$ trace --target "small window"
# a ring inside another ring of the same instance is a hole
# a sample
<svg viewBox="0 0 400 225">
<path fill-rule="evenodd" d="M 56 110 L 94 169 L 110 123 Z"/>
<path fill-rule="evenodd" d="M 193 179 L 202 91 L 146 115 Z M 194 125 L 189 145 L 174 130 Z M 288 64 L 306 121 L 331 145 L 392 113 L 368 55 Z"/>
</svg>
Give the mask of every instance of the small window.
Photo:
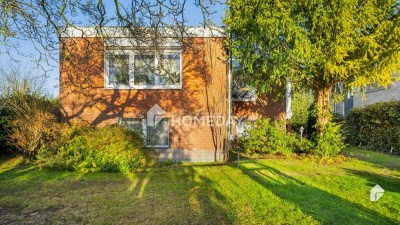
<svg viewBox="0 0 400 225">
<path fill-rule="evenodd" d="M 109 50 L 106 52 L 105 63 L 105 79 L 106 88 L 123 89 L 180 89 L 182 85 L 182 69 L 181 67 L 182 55 L 180 51 L 176 51 L 168 50 L 159 52 L 151 51 L 144 54 L 131 50 Z"/>
<path fill-rule="evenodd" d="M 155 67 L 155 56 L 153 55 L 135 55 L 134 60 L 135 58 L 134 69 L 134 84 L 137 85 L 155 85 L 155 71 L 154 73 Z"/>
<path fill-rule="evenodd" d="M 159 79 L 158 81 L 160 85 L 179 85 L 180 81 L 180 55 L 178 54 L 161 54 L 159 60 Z"/>
<path fill-rule="evenodd" d="M 253 121 L 245 120 L 241 120 L 243 121 L 237 121 L 236 124 L 236 136 L 239 137 L 248 137 L 247 129 L 251 128 L 251 123 L 252 125 Z"/>
<path fill-rule="evenodd" d="M 256 90 L 248 85 L 245 79 L 242 68 L 241 67 L 238 63 L 234 61 L 233 65 L 232 78 L 232 101 L 256 101 Z"/>
<path fill-rule="evenodd" d="M 147 126 L 146 119 L 138 118 L 122 118 L 117 121 L 117 124 L 121 125 L 128 128 L 128 129 L 138 133 L 142 133 L 144 138 L 146 141 L 146 145 L 150 147 L 157 147 L 164 148 L 169 147 L 169 120 L 165 118 L 163 119 L 154 126 Z"/>
<path fill-rule="evenodd" d="M 129 85 L 129 55 L 123 54 L 119 55 L 111 55 L 109 58 L 109 85 Z"/>
<path fill-rule="evenodd" d="M 147 146 L 164 147 L 168 147 L 169 145 L 169 120 L 165 118 L 164 118 L 154 126 L 147 126 Z"/>
<path fill-rule="evenodd" d="M 246 88 L 234 88 L 232 91 L 232 101 L 255 101 L 256 99 L 256 92 L 254 89 L 248 88 L 244 87 Z"/>
</svg>

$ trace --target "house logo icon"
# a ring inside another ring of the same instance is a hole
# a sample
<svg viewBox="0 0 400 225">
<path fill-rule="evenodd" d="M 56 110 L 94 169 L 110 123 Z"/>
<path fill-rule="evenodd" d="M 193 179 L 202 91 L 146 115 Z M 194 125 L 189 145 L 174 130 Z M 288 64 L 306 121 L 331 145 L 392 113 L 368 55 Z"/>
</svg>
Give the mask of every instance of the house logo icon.
<svg viewBox="0 0 400 225">
<path fill-rule="evenodd" d="M 378 184 L 374 186 L 370 191 L 370 200 L 374 202 L 379 200 L 383 195 L 384 193 L 384 189 L 380 186 Z"/>
<path fill-rule="evenodd" d="M 165 114 L 164 110 L 158 105 L 156 103 L 151 109 L 147 111 L 147 126 L 155 126 L 164 118 Z"/>
</svg>

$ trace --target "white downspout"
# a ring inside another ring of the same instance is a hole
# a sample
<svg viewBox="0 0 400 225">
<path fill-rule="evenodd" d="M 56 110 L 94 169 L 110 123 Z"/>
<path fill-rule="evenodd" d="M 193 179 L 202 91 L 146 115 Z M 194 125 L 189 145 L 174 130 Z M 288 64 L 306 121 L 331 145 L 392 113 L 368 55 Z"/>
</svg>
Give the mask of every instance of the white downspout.
<svg viewBox="0 0 400 225">
<path fill-rule="evenodd" d="M 228 49 L 228 68 L 227 87 L 227 95 L 228 93 L 227 100 L 228 100 L 227 103 L 228 104 L 227 111 L 227 150 L 226 148 L 227 153 L 225 155 L 228 157 L 224 160 L 226 160 L 229 158 L 229 154 L 231 142 L 231 138 L 232 120 L 232 115 L 231 117 L 232 111 L 232 95 L 231 91 L 232 75 L 232 60 L 231 49 Z M 230 35 L 230 41 L 231 39 L 231 33 Z M 228 45 L 231 46 L 231 45 L 232 44 Z"/>
<path fill-rule="evenodd" d="M 292 92 L 291 94 L 292 90 L 292 85 L 290 81 L 288 80 L 287 79 L 286 90 L 286 119 L 291 119 L 292 117 L 292 109 L 291 104 L 292 100 L 291 98 Z"/>
</svg>

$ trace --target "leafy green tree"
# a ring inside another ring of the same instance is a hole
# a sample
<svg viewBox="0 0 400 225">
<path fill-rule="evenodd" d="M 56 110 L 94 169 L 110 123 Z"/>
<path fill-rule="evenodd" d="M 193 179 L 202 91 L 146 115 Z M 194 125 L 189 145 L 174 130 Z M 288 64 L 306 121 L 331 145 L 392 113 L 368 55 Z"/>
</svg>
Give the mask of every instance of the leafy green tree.
<svg viewBox="0 0 400 225">
<path fill-rule="evenodd" d="M 313 100 L 313 94 L 309 91 L 296 91 L 292 93 L 292 111 L 293 115 L 291 119 L 291 123 L 294 129 L 295 129 L 297 133 L 301 126 L 306 127 L 307 122 L 310 115 L 310 108 L 312 105 L 314 101 Z"/>
<path fill-rule="evenodd" d="M 230 0 L 224 22 L 232 36 L 230 41 L 232 52 L 249 76 L 248 80 L 262 92 L 276 91 L 278 87 L 283 89 L 287 80 L 293 82 L 295 87 L 302 87 L 314 90 L 317 110 L 317 121 L 318 135 L 322 137 L 330 119 L 329 104 L 331 91 L 335 84 L 342 83 L 345 91 L 353 87 L 361 87 L 373 82 L 385 86 L 400 78 L 398 74 L 400 63 L 400 32 L 399 19 L 400 3 L 396 0 L 311 0 Z"/>
</svg>

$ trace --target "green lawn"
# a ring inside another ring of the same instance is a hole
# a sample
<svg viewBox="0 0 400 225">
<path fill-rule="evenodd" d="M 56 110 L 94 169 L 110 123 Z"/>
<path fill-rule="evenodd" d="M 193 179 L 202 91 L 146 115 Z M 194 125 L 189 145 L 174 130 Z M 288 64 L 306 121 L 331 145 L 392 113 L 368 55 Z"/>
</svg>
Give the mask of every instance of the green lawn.
<svg viewBox="0 0 400 225">
<path fill-rule="evenodd" d="M 104 173 L 85 175 L 68 172 L 54 172 L 38 169 L 37 167 L 20 165 L 21 158 L 2 158 L 0 162 L 0 223 L 47 224 L 113 223 L 140 224 L 360 224 L 391 224 L 400 223 L 400 158 L 361 150 L 354 148 L 350 148 L 345 151 L 346 155 L 359 158 L 360 160 L 354 158 L 340 164 L 322 165 L 306 159 L 282 159 L 244 160 L 240 169 L 233 164 L 224 165 L 218 164 L 199 164 L 154 168 L 127 176 L 120 174 Z M 386 189 L 383 197 L 377 202 L 370 202 L 369 191 L 376 183 Z"/>
</svg>

